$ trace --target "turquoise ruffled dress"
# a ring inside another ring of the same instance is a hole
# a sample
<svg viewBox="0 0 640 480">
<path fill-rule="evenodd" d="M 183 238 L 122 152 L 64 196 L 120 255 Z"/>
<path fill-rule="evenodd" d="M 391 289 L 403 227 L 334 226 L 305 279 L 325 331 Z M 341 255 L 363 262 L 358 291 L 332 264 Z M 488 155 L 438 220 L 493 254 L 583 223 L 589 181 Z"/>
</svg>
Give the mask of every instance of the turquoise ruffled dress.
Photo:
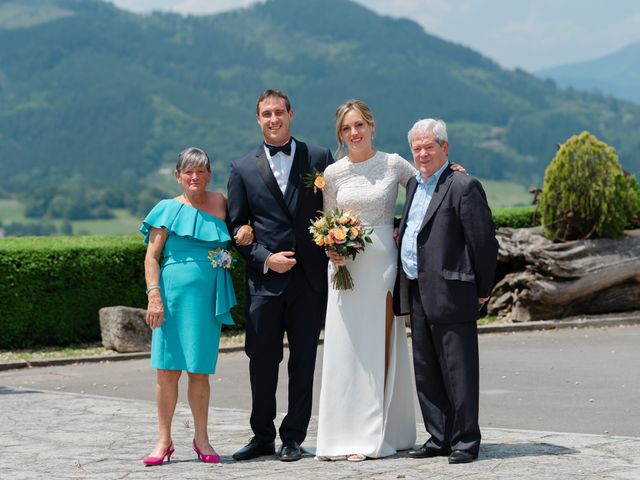
<svg viewBox="0 0 640 480">
<path fill-rule="evenodd" d="M 183 370 L 194 373 L 211 374 L 215 373 L 222 324 L 234 324 L 230 312 L 236 301 L 230 272 L 223 267 L 214 268 L 208 257 L 210 251 L 219 248 L 228 249 L 232 240 L 224 221 L 207 213 L 173 199 L 159 201 L 144 219 L 140 230 L 145 236 L 144 241 L 148 244 L 151 227 L 167 229 L 168 235 L 162 254 L 160 277 L 160 290 L 164 307 L 164 323 L 152 331 L 151 368 L 174 370 Z"/>
</svg>

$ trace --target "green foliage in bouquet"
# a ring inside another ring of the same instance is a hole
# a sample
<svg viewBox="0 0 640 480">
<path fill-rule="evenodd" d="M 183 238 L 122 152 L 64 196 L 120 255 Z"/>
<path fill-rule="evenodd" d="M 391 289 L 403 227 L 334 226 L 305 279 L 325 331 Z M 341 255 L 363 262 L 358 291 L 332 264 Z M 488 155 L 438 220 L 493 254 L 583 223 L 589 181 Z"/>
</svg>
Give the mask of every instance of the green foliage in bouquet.
<svg viewBox="0 0 640 480">
<path fill-rule="evenodd" d="M 570 137 L 559 149 L 554 158 L 545 171 L 544 183 L 540 199 L 541 220 L 546 236 L 555 241 L 565 241 L 579 239 L 602 237 L 614 238 L 621 236 L 628 223 L 638 211 L 638 194 L 632 187 L 630 177 L 625 177 L 614 149 L 598 139 L 589 132 L 584 131 L 579 135 Z"/>
</svg>

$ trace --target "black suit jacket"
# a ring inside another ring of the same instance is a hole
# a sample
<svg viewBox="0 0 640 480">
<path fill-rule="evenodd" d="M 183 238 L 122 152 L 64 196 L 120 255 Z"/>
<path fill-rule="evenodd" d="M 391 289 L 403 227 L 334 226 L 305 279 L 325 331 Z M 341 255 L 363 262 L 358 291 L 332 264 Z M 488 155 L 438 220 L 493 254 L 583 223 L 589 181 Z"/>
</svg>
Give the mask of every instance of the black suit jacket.
<svg viewBox="0 0 640 480">
<path fill-rule="evenodd" d="M 232 162 L 228 184 L 228 207 L 230 228 L 234 235 L 239 227 L 250 222 L 254 229 L 255 239 L 252 245 L 236 248 L 247 261 L 247 279 L 250 295 L 276 296 L 282 293 L 288 282 L 290 272 L 280 274 L 270 270 L 264 274 L 264 264 L 269 254 L 294 249 L 297 266 L 303 270 L 315 291 L 326 291 L 326 273 L 327 258 L 323 250 L 315 245 L 309 232 L 310 221 L 318 215 L 323 206 L 321 190 L 316 192 L 304 185 L 304 175 L 315 170 L 322 172 L 334 160 L 329 150 L 295 140 L 296 149 L 287 187 L 283 195 L 272 172 L 262 145 Z"/>
<path fill-rule="evenodd" d="M 477 321 L 479 308 L 478 298 L 489 296 L 496 268 L 498 246 L 495 236 L 495 229 L 485 193 L 479 181 L 473 177 L 454 171 L 448 166 L 440 177 L 417 237 L 418 283 L 422 305 L 429 321 L 433 323 L 456 323 Z M 409 313 L 409 281 L 404 273 L 401 262 L 401 248 L 398 257 L 398 274 L 394 291 L 394 310 L 397 315 Z M 400 223 L 400 241 L 402 241 L 407 224 L 407 217 L 418 183 L 413 177 L 407 185 L 407 197 Z"/>
</svg>

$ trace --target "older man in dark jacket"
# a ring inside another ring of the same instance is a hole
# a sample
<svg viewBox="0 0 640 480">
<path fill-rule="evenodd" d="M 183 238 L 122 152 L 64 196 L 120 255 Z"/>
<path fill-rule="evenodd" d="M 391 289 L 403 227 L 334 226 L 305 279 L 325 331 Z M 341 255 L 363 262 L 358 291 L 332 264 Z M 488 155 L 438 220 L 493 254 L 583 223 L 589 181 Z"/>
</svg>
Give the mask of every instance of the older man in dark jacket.
<svg viewBox="0 0 640 480">
<path fill-rule="evenodd" d="M 394 295 L 394 310 L 397 315 L 411 313 L 413 353 L 417 391 L 424 422 L 430 437 L 421 447 L 409 452 L 409 456 L 416 458 L 448 456 L 449 463 L 466 463 L 477 459 L 481 436 L 478 421 L 479 399 L 479 369 L 477 327 L 478 309 L 488 299 L 495 272 L 498 247 L 490 210 L 482 187 L 479 181 L 465 174 L 451 170 L 448 159 L 448 140 L 445 122 L 426 118 L 417 122 L 409 132 L 409 141 L 418 173 L 407 185 L 407 198 L 400 224 L 400 239 L 398 274 Z"/>
</svg>

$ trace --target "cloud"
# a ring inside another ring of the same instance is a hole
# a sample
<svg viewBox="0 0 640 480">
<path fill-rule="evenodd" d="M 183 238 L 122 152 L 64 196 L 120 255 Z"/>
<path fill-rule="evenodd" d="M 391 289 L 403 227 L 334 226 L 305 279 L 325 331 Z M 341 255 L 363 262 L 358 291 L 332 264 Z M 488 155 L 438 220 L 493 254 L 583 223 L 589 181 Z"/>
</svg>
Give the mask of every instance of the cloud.
<svg viewBox="0 0 640 480">
<path fill-rule="evenodd" d="M 234 9 L 248 6 L 252 4 L 257 3 L 256 0 L 217 0 L 213 2 L 209 0 L 184 0 L 175 2 L 174 11 L 185 14 L 192 13 L 207 14 L 211 14 Z"/>
<path fill-rule="evenodd" d="M 256 2 L 256 0 L 218 0 L 214 1 L 206 0 L 112 0 L 110 1 L 120 8 L 141 13 L 155 10 L 170 11 L 183 14 L 211 14 L 247 6 Z"/>
<path fill-rule="evenodd" d="M 610 53 L 630 43 L 640 41 L 640 5 L 637 0 L 615 0 L 609 8 L 603 8 L 602 0 L 581 0 L 578 5 L 573 1 L 551 0 L 521 1 L 494 0 L 354 0 L 362 5 L 380 14 L 396 17 L 410 18 L 420 24 L 427 32 L 447 40 L 466 45 L 509 68 L 517 66 L 532 70 L 591 59 Z M 211 14 L 254 4 L 257 0 L 111 0 L 119 7 L 138 12 L 161 10 L 177 12 L 184 14 Z"/>
</svg>

